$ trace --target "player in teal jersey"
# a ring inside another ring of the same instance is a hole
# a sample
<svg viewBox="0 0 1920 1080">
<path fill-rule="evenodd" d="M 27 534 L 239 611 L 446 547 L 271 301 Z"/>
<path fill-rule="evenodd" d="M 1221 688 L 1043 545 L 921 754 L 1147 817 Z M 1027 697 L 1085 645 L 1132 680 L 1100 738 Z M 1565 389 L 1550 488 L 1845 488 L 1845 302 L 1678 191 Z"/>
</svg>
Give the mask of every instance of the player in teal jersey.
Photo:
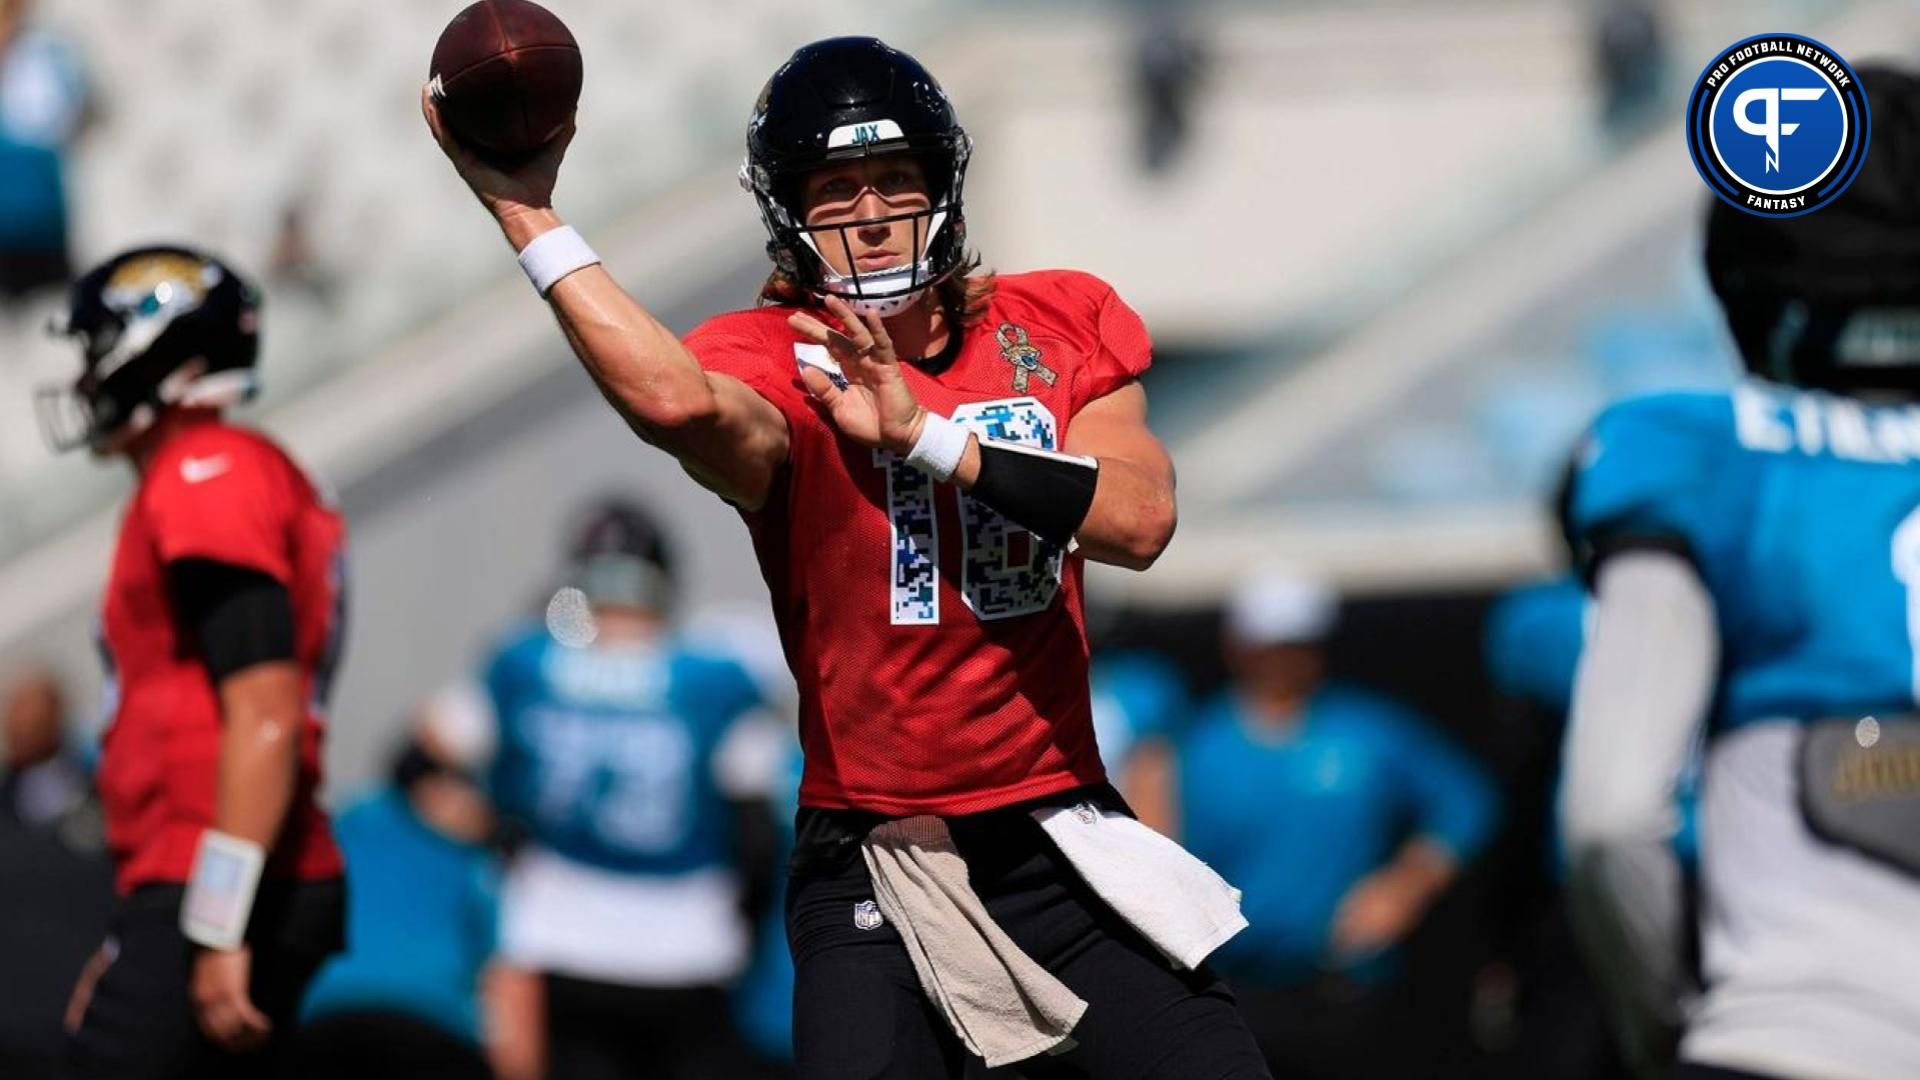
<svg viewBox="0 0 1920 1080">
<path fill-rule="evenodd" d="M 535 974 L 545 1008 L 513 1011 L 509 1024 L 530 1027 L 522 1014 L 544 1015 L 550 1075 L 588 1079 L 637 1075 L 696 1078 L 733 1075 L 743 1067 L 729 1017 L 729 988 L 750 959 L 754 880 L 770 879 L 772 824 L 750 827 L 765 811 L 766 776 L 786 736 L 760 733 L 760 687 L 736 659 L 690 643 L 674 623 L 674 565 L 658 526 L 638 507 L 612 502 L 591 514 L 572 551 L 566 584 L 553 596 L 545 622 L 510 633 L 486 669 L 483 698 L 498 730 L 488 786 L 498 808 L 526 837 L 509 866 L 501 896 L 501 955 L 510 968 Z"/>
<path fill-rule="evenodd" d="M 1576 922 L 1638 1062 L 1655 1069 L 1677 1052 L 1683 1077 L 1888 1080 L 1920 1075 L 1920 878 L 1920 722 L 1913 719 L 1920 676 L 1920 320 L 1920 79 L 1885 68 L 1860 70 L 1873 113 L 1872 149 L 1853 187 L 1821 212 L 1793 219 L 1755 218 L 1715 201 L 1707 227 L 1706 267 L 1752 379 L 1727 392 L 1646 397 L 1613 407 L 1596 422 L 1581 454 L 1567 521 L 1596 601 L 1575 694 L 1562 805 Z M 1702 738 L 1700 988 L 1692 991 L 1684 944 L 1692 931 L 1669 838 L 1677 823 L 1672 796 L 1693 743 Z"/>
</svg>

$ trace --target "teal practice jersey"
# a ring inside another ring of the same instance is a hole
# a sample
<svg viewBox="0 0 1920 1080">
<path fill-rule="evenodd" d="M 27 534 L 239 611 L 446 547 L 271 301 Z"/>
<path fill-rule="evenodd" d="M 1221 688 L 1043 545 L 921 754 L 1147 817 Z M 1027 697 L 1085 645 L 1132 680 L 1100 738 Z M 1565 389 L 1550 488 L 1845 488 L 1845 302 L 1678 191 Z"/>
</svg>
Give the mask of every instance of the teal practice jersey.
<svg viewBox="0 0 1920 1080">
<path fill-rule="evenodd" d="M 1909 710 L 1916 696 L 1916 637 L 1920 629 L 1920 406 L 1885 404 L 1749 381 L 1723 392 L 1659 395 L 1626 401 L 1601 414 L 1582 449 L 1568 509 L 1568 531 L 1578 556 L 1589 569 L 1611 550 L 1651 544 L 1682 552 L 1692 561 L 1713 599 L 1721 642 L 1721 675 L 1710 732 L 1772 718 L 1804 721 Z"/>
<path fill-rule="evenodd" d="M 729 815 L 714 775 L 716 754 L 735 721 L 760 702 L 753 680 L 732 660 L 697 653 L 668 642 L 641 646 L 574 648 L 561 644 L 540 628 L 512 636 L 490 663 L 485 682 L 499 725 L 499 745 L 489 777 L 493 796 L 503 813 L 519 821 L 539 845 L 581 863 L 634 874 L 675 874 L 725 865 L 730 857 Z"/>
</svg>

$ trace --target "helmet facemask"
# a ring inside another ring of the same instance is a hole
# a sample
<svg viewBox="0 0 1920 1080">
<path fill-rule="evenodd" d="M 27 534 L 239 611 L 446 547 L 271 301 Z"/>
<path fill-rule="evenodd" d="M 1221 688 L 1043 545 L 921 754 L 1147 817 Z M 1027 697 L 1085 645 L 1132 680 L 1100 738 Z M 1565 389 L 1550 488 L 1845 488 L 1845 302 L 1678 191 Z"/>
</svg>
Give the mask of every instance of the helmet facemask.
<svg viewBox="0 0 1920 1080">
<path fill-rule="evenodd" d="M 787 166 L 776 173 L 751 161 L 741 167 L 741 185 L 754 195 L 770 237 L 767 249 L 778 270 L 810 293 L 842 297 L 857 313 L 889 318 L 909 308 L 924 292 L 952 275 L 964 262 L 965 230 L 962 191 L 972 141 L 957 129 L 953 135 L 931 140 L 894 139 L 836 149 L 814 161 Z M 929 205 L 922 209 L 819 226 L 807 226 L 803 196 L 805 175 L 831 164 L 896 153 L 913 154 L 927 175 Z M 852 234 L 863 228 L 892 225 L 911 220 L 911 257 L 902 265 L 861 272 L 855 264 Z M 849 272 L 838 272 L 826 255 L 830 250 L 841 256 Z"/>
</svg>

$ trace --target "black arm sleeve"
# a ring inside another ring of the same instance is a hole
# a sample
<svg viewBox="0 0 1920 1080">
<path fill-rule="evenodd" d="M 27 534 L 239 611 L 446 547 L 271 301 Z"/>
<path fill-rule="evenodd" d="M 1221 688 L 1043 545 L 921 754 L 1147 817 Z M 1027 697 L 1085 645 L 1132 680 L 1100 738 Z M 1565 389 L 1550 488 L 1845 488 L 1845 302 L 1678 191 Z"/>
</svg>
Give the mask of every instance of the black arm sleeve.
<svg viewBox="0 0 1920 1080">
<path fill-rule="evenodd" d="M 979 439 L 980 469 L 969 494 L 1051 544 L 1066 545 L 1083 522 L 1093 502 L 1099 468 L 1095 459 L 1030 448 L 988 439 Z"/>
<path fill-rule="evenodd" d="M 284 586 L 263 572 L 209 560 L 187 559 L 168 564 L 167 575 L 178 621 L 186 638 L 196 645 L 215 683 L 254 664 L 293 659 L 294 655 L 294 623 L 289 594 Z"/>
</svg>

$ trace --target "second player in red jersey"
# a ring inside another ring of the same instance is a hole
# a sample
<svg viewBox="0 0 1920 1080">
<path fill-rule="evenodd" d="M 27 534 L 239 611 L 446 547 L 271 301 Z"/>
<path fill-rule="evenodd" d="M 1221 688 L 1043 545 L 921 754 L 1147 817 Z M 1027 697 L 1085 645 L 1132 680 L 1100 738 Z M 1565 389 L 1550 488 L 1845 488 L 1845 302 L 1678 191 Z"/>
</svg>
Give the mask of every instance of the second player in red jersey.
<svg viewBox="0 0 1920 1080">
<path fill-rule="evenodd" d="M 317 800 L 324 699 L 341 630 L 344 525 L 338 513 L 320 499 L 311 482 L 279 448 L 257 433 L 227 425 L 210 413 L 185 423 L 152 454 L 122 522 L 100 626 L 117 702 L 104 737 L 98 778 L 121 892 L 148 882 L 187 882 L 202 831 L 213 822 L 222 727 L 219 698 L 199 647 L 172 611 L 168 567 L 195 560 L 258 572 L 288 589 L 294 618 L 294 648 L 310 710 L 299 726 L 298 780 L 285 829 L 265 870 L 266 876 L 322 880 L 342 874 L 342 860 Z"/>
<path fill-rule="evenodd" d="M 121 899 L 105 943 L 80 979 L 69 1007 L 67 1076 L 163 1079 L 267 1076 L 283 1069 L 304 986 L 344 934 L 343 860 L 317 801 L 326 698 L 344 630 L 343 521 L 294 462 L 266 437 L 225 423 L 220 410 L 253 394 L 258 298 L 227 264 L 190 248 L 156 247 L 127 251 L 91 271 L 74 284 L 65 327 L 82 352 L 82 373 L 72 384 L 42 391 L 41 416 L 50 444 L 128 460 L 139 480 L 122 520 L 99 627 L 110 709 L 97 780 Z"/>
</svg>

